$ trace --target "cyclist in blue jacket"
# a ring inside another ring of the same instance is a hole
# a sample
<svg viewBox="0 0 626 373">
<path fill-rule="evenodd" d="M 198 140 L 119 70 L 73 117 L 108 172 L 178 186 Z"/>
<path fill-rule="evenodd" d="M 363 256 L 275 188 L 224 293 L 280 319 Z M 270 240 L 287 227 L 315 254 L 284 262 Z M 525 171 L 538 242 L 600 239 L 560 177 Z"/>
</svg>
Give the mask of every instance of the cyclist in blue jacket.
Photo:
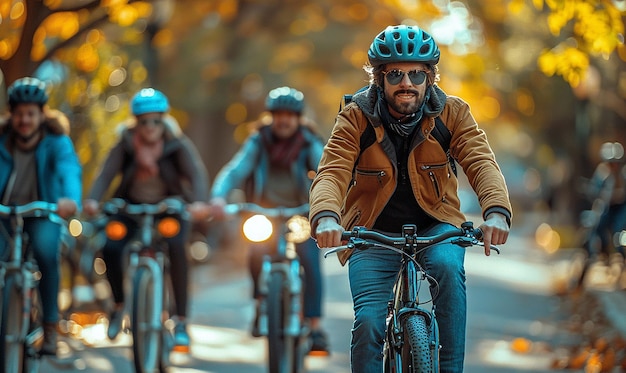
<svg viewBox="0 0 626 373">
<path fill-rule="evenodd" d="M 265 207 L 295 207 L 308 202 L 308 195 L 311 182 L 310 171 L 315 171 L 323 150 L 323 141 L 303 123 L 304 95 L 298 90 L 288 87 L 281 87 L 271 90 L 266 99 L 266 109 L 271 112 L 272 120 L 270 124 L 262 127 L 250 136 L 238 152 L 222 169 L 217 175 L 211 191 L 211 204 L 219 216 L 229 194 L 235 188 L 243 187 L 248 180 L 252 185 L 246 196 L 249 202 L 253 202 Z M 304 316 L 308 319 L 311 329 L 312 350 L 319 356 L 329 352 L 325 333 L 321 329 L 320 321 L 322 310 L 322 283 L 319 254 L 315 242 L 311 239 L 296 246 L 298 254 L 305 269 L 305 291 Z M 255 299 L 260 298 L 257 281 L 261 268 L 264 251 L 250 250 L 250 270 L 254 285 L 253 295 Z M 258 303 L 252 334 L 258 337 Z"/>
<path fill-rule="evenodd" d="M 39 200 L 58 204 L 58 215 L 66 219 L 75 214 L 80 205 L 82 189 L 82 170 L 69 135 L 69 121 L 61 112 L 49 109 L 46 104 L 48 100 L 45 83 L 35 78 L 25 77 L 15 81 L 8 89 L 9 116 L 0 122 L 0 195 L 2 205 L 20 205 Z M 29 218 L 25 225 L 25 231 L 28 235 L 33 252 L 42 276 L 39 287 L 43 309 L 44 331 L 44 341 L 41 354 L 56 355 L 57 325 L 59 317 L 57 296 L 59 289 L 60 271 L 59 266 L 61 226 L 45 218 Z M 6 237 L 0 234 L 0 255 L 4 261 L 8 253 Z M 6 219 L 0 221 L 9 232 L 9 223 Z"/>
</svg>

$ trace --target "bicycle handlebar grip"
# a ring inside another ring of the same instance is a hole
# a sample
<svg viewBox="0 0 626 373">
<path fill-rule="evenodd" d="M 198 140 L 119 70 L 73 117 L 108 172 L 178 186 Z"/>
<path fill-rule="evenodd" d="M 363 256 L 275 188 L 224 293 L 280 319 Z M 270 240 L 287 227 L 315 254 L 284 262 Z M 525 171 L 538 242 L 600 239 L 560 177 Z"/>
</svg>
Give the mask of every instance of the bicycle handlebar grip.
<svg viewBox="0 0 626 373">
<path fill-rule="evenodd" d="M 481 229 L 480 228 L 476 228 L 475 230 L 474 228 L 474 235 L 476 239 L 481 240 L 483 237 L 483 233 Z"/>
</svg>

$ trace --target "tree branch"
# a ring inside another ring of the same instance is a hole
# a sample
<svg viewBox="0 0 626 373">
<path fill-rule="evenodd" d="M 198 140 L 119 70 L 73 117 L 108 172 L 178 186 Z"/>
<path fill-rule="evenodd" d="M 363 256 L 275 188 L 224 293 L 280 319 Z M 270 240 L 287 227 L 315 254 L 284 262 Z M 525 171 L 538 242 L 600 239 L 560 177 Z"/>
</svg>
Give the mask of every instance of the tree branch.
<svg viewBox="0 0 626 373">
<path fill-rule="evenodd" d="M 82 35 L 89 30 L 94 28 L 104 22 L 108 21 L 108 14 L 104 13 L 92 20 L 88 23 L 82 26 L 73 36 L 58 43 L 52 47 L 40 61 L 41 62 L 45 61 L 51 58 L 58 50 L 62 49 L 71 44 Z"/>
</svg>

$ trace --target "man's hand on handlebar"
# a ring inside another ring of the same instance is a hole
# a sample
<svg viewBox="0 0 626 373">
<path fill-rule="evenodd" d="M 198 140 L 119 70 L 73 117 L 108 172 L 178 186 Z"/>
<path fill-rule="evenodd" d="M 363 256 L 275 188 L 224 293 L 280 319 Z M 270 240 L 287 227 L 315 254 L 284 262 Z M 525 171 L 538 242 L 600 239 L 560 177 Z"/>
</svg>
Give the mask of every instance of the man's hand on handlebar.
<svg viewBox="0 0 626 373">
<path fill-rule="evenodd" d="M 75 201 L 68 198 L 59 198 L 57 202 L 57 213 L 62 219 L 67 219 L 76 213 L 78 207 Z"/>
<path fill-rule="evenodd" d="M 187 205 L 186 210 L 190 215 L 191 221 L 197 221 L 206 220 L 210 215 L 210 206 L 208 203 L 201 201 L 196 201 Z"/>
<path fill-rule="evenodd" d="M 483 233 L 483 239 L 485 255 L 489 257 L 491 250 L 491 245 L 500 245 L 506 243 L 509 233 L 509 227 L 504 215 L 497 213 L 492 213 L 488 215 L 486 220 L 479 228 Z"/>
<path fill-rule="evenodd" d="M 99 203 L 97 200 L 91 199 L 85 199 L 83 202 L 83 211 L 87 217 L 93 217 L 97 215 L 100 211 Z"/>
<path fill-rule="evenodd" d="M 341 244 L 341 236 L 345 229 L 337 222 L 335 218 L 331 217 L 324 217 L 319 220 L 316 230 L 316 236 L 317 244 L 319 248 L 326 248 L 340 246 Z"/>
</svg>

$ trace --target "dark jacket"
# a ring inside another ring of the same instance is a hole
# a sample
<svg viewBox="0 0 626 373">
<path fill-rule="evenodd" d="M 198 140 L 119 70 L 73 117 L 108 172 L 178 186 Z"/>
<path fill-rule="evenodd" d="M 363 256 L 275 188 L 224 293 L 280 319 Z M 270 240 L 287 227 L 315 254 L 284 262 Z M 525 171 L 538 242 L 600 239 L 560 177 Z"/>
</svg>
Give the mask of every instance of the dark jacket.
<svg viewBox="0 0 626 373">
<path fill-rule="evenodd" d="M 212 187 L 211 198 L 219 197 L 227 200 L 228 195 L 233 189 L 243 187 L 245 182 L 252 176 L 252 186 L 247 200 L 254 202 L 259 202 L 267 182 L 267 178 L 269 167 L 269 156 L 264 146 L 259 132 L 255 132 L 247 139 L 239 150 L 233 157 L 219 172 Z M 321 139 L 305 126 L 300 126 L 301 130 L 305 140 L 305 144 L 296 160 L 291 167 L 291 174 L 297 185 L 300 196 L 300 203 L 307 203 L 309 198 L 308 194 L 311 183 L 309 171 L 316 171 L 323 149 L 324 145 Z"/>
<path fill-rule="evenodd" d="M 68 198 L 74 200 L 80 208 L 82 197 L 82 168 L 79 162 L 72 142 L 69 136 L 69 124 L 66 117 L 60 111 L 50 110 L 46 112 L 46 119 L 43 125 L 44 135 L 35 149 L 35 154 L 37 173 L 37 190 L 40 200 L 53 203 L 57 202 L 59 198 Z M 10 119 L 0 123 L 0 199 L 5 190 L 14 167 L 13 158 L 9 149 L 9 140 L 12 134 Z"/>
<path fill-rule="evenodd" d="M 354 96 L 353 102 L 346 106 L 339 114 L 319 165 L 318 173 L 313 182 L 310 198 L 310 212 L 313 235 L 320 217 L 329 216 L 335 217 L 347 230 L 357 225 L 371 228 L 396 189 L 398 171 L 394 147 L 382 124 L 381 119 L 374 108 L 378 98 L 377 89 L 371 88 Z M 510 220 L 512 210 L 505 181 L 484 133 L 471 115 L 469 105 L 457 97 L 447 96 L 434 85 L 424 116 L 412 143 L 408 161 L 409 176 L 415 198 L 422 209 L 434 219 L 458 226 L 467 219 L 460 210 L 460 201 L 457 193 L 458 181 L 441 146 L 431 133 L 435 125 L 434 116 L 439 115 L 452 134 L 450 147 L 451 155 L 462 167 L 478 197 L 484 216 L 493 211 L 501 212 Z M 369 121 L 375 127 L 377 142 L 365 149 L 360 157 L 353 180 L 353 169 L 360 152 L 360 137 Z M 340 260 L 344 265 L 352 252 L 346 251 L 340 253 Z"/>
<path fill-rule="evenodd" d="M 165 139 L 162 156 L 158 159 L 159 175 L 167 187 L 167 196 L 182 196 L 186 202 L 208 201 L 209 180 L 206 169 L 193 143 L 180 130 L 174 118 L 170 116 L 164 118 L 166 127 L 164 133 Z M 110 151 L 90 191 L 89 198 L 100 201 L 108 189 L 112 181 L 117 175 L 121 174 L 121 180 L 112 197 L 128 199 L 129 186 L 133 181 L 136 168 L 132 138 L 134 127 L 130 126 L 122 131 L 120 140 Z"/>
</svg>

